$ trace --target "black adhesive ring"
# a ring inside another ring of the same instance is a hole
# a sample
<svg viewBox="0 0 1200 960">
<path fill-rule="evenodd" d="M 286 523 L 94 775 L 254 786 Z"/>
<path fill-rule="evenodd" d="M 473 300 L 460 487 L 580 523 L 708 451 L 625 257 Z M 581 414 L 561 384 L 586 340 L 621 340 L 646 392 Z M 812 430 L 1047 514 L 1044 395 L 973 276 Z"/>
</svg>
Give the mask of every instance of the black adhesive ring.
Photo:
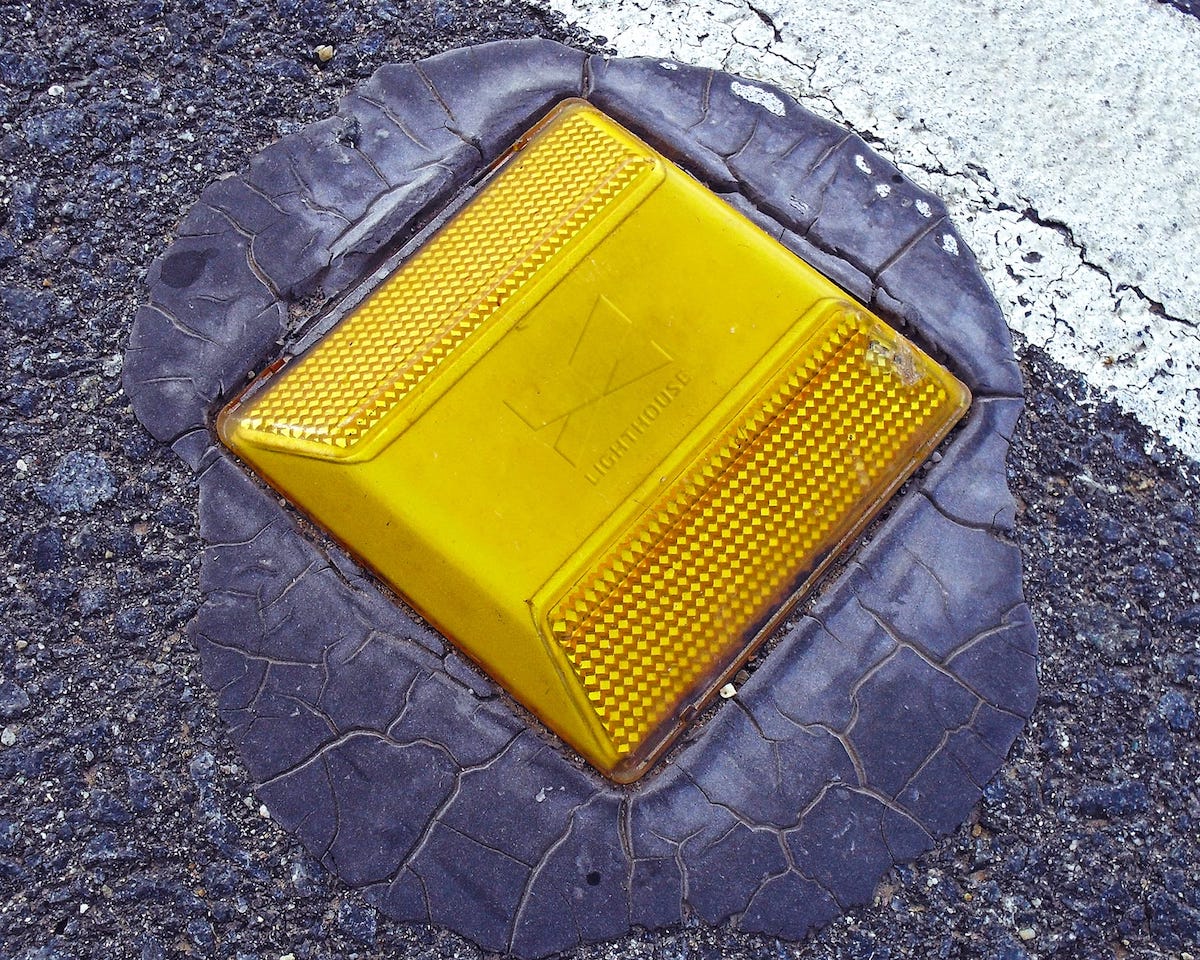
<svg viewBox="0 0 1200 960">
<path fill-rule="evenodd" d="M 209 185 L 149 274 L 150 301 L 138 312 L 125 360 L 124 385 L 142 422 L 199 472 L 204 603 L 190 629 L 228 729 L 273 816 L 340 877 L 393 917 L 444 925 L 490 950 L 533 956 L 696 918 L 791 939 L 871 898 L 880 876 L 962 822 L 1028 718 L 1036 697 L 1036 634 L 1024 598 L 1004 463 L 1023 393 L 1007 327 L 971 255 L 935 197 L 917 188 L 855 135 L 809 113 L 775 88 L 672 62 L 594 58 L 549 41 L 528 39 L 460 49 L 415 64 L 383 67 L 327 118 L 263 150 L 243 173 Z M 617 789 L 581 766 L 337 550 L 309 531 L 216 445 L 209 418 L 217 404 L 278 350 L 295 306 L 339 293 L 421 223 L 558 100 L 584 96 L 668 154 L 859 298 L 945 359 L 975 394 L 974 408 L 943 459 L 918 476 L 871 541 L 795 620 L 745 686 L 677 749 L 671 761 L 630 789 Z"/>
</svg>

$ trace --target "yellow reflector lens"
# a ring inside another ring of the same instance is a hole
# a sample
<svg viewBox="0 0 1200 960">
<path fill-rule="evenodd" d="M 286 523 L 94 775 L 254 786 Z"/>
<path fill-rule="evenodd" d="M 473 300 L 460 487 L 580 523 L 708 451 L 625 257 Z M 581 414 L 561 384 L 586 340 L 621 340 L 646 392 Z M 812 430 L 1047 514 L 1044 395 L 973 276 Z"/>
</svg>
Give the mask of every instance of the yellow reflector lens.
<svg viewBox="0 0 1200 960">
<path fill-rule="evenodd" d="M 970 395 L 952 375 L 660 155 L 586 103 L 568 100 L 529 133 L 469 201 L 299 357 L 276 365 L 223 411 L 217 425 L 223 441 L 284 495 L 329 531 L 597 768 L 621 782 L 638 777 L 812 581 L 965 412 Z"/>
</svg>

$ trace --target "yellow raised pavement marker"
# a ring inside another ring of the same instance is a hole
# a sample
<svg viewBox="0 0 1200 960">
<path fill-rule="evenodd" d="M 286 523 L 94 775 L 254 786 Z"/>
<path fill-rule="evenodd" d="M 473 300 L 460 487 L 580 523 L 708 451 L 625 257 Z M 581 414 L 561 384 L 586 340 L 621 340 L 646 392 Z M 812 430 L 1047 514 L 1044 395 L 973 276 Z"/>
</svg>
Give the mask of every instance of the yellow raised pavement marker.
<svg viewBox="0 0 1200 960">
<path fill-rule="evenodd" d="M 521 140 L 467 201 L 300 354 L 275 364 L 220 413 L 219 435 L 251 468 L 339 541 L 596 768 L 622 783 L 638 778 L 968 408 L 970 394 L 949 372 L 661 155 L 583 101 L 564 101 Z"/>
</svg>

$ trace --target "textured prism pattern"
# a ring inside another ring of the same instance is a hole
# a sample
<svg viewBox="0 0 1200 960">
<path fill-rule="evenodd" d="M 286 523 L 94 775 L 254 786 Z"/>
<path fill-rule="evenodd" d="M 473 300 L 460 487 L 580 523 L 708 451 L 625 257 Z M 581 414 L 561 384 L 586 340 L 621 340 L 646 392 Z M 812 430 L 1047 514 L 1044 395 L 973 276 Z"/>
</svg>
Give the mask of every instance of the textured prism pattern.
<svg viewBox="0 0 1200 960">
<path fill-rule="evenodd" d="M 582 117 L 576 117 L 529 149 L 523 161 L 538 163 L 539 177 L 521 176 L 521 160 L 501 177 L 509 188 L 487 191 L 459 214 L 300 361 L 291 375 L 263 394 L 246 418 L 247 428 L 343 450 L 352 446 L 523 286 L 552 256 L 652 167 L 652 161 L 634 153 Z"/>
<path fill-rule="evenodd" d="M 621 755 L 632 753 L 717 665 L 722 665 L 766 623 L 776 607 L 801 586 L 861 517 L 862 504 L 904 457 L 931 421 L 942 422 L 961 399 L 948 393 L 944 380 L 920 373 L 910 348 L 877 339 L 879 325 L 849 309 L 817 334 L 821 341 L 785 372 L 653 507 L 551 613 L 551 632 L 568 656 L 606 730 Z"/>
</svg>

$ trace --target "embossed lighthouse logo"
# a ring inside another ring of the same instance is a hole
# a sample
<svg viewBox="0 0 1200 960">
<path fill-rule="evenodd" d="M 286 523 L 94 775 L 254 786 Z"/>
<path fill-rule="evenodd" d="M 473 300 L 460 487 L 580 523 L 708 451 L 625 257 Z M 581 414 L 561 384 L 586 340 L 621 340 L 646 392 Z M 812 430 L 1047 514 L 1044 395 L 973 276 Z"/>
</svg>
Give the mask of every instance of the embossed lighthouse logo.
<svg viewBox="0 0 1200 960">
<path fill-rule="evenodd" d="M 611 404 L 619 399 L 629 401 L 631 389 L 672 362 L 671 356 L 604 295 L 600 295 L 580 324 L 561 324 L 563 350 L 556 356 L 548 356 L 542 376 L 505 403 L 540 439 L 576 468 L 593 468 L 596 455 L 611 450 L 615 433 L 625 436 L 630 425 L 620 420 L 615 424 Z M 687 381 L 681 378 L 674 393 Z"/>
</svg>

